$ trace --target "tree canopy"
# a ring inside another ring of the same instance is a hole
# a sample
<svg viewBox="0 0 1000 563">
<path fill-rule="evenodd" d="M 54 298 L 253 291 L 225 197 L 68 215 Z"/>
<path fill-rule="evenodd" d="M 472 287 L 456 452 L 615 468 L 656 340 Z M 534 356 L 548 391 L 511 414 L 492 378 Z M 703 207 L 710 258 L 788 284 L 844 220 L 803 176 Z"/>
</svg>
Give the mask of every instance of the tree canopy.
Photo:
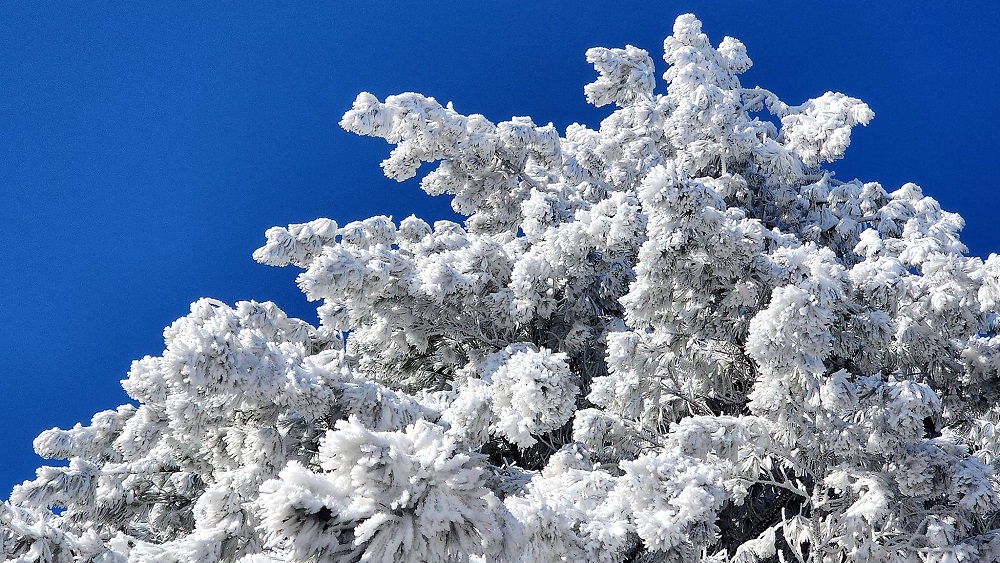
<svg viewBox="0 0 1000 563">
<path fill-rule="evenodd" d="M 253 258 L 266 265 L 299 267 L 298 285 L 318 305 L 319 326 L 288 317 L 274 303 L 201 301 L 164 331 L 164 353 L 134 362 L 123 387 L 136 403 L 96 414 L 89 426 L 47 430 L 34 441 L 37 453 L 69 464 L 42 467 L 0 506 L 2 553 L 8 561 L 180 562 L 379 561 L 1000 561 L 997 422 L 1000 399 L 1000 257 L 969 258 L 958 234 L 964 223 L 911 183 L 889 192 L 876 182 L 839 181 L 823 166 L 844 156 L 854 127 L 875 117 L 864 102 L 833 91 L 795 106 L 738 79 L 752 64 L 742 43 L 728 36 L 713 46 L 693 15 L 683 15 L 664 44 L 666 90 L 657 87 L 655 65 L 647 51 L 631 46 L 586 51 L 599 77 L 583 89 L 590 103 L 615 108 L 596 130 L 574 123 L 563 133 L 522 116 L 496 124 L 413 92 L 380 99 L 362 92 L 341 120 L 343 129 L 395 145 L 381 167 L 401 183 L 432 163 L 418 183 L 428 194 L 448 196 L 465 223 L 379 216 L 343 224 L 327 218 L 270 229 Z"/>
</svg>

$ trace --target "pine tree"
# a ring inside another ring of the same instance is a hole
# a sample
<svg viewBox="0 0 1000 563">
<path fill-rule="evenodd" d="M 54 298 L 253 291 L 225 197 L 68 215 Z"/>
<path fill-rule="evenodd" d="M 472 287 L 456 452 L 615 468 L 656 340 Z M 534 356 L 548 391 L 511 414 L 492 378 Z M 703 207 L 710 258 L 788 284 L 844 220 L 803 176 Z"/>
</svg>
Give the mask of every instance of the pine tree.
<svg viewBox="0 0 1000 563">
<path fill-rule="evenodd" d="M 200 301 L 165 331 L 165 352 L 134 362 L 123 387 L 137 403 L 96 414 L 90 425 L 45 431 L 34 441 L 37 453 L 69 464 L 42 468 L 0 505 L 2 552 L 7 561 L 181 562 L 378 561 L 999 561 L 998 485 L 1000 398 L 1000 257 L 969 258 L 958 234 L 964 222 L 910 183 L 890 193 L 876 182 L 838 181 L 823 165 L 843 157 L 853 128 L 875 116 L 864 102 L 832 91 L 792 107 L 764 88 L 743 88 L 738 76 L 752 65 L 743 44 L 729 36 L 713 47 L 695 16 L 683 15 L 664 44 L 666 91 L 658 93 L 653 59 L 639 47 L 588 50 L 599 78 L 584 88 L 589 103 L 616 107 L 596 130 L 574 123 L 564 133 L 521 116 L 496 124 L 413 92 L 379 99 L 362 92 L 340 122 L 344 129 L 396 145 L 381 166 L 398 182 L 414 178 L 425 162 L 436 166 L 418 181 L 427 194 L 448 196 L 465 223 L 374 217 L 341 226 L 330 218 L 269 229 L 254 258 L 263 264 L 301 268 L 297 282 L 309 299 L 320 302 L 318 327 L 288 317 L 272 303 Z"/>
</svg>

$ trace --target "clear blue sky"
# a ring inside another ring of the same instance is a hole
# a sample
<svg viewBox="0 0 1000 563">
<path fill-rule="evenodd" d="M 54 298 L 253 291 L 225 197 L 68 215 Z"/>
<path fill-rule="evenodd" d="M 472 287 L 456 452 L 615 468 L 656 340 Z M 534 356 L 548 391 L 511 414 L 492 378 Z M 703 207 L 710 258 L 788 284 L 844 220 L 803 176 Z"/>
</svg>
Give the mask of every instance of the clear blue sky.
<svg viewBox="0 0 1000 563">
<path fill-rule="evenodd" d="M 562 129 L 575 120 L 595 126 L 607 111 L 587 107 L 581 88 L 595 76 L 583 57 L 587 47 L 639 45 L 661 62 L 662 42 L 678 13 L 696 12 L 714 44 L 727 34 L 742 39 L 755 63 L 743 83 L 767 87 L 792 104 L 834 89 L 867 101 L 877 114 L 869 128 L 857 129 L 846 159 L 835 166 L 840 179 L 878 180 L 890 191 L 910 180 L 968 220 L 964 238 L 974 255 L 1000 251 L 1000 201 L 994 179 L 1000 130 L 997 96 L 1000 91 L 1000 10 L 994 2 L 660 1 L 644 2 L 511 2 L 201 2 L 0 2 L 0 300 L 0 498 L 43 462 L 31 452 L 31 438 L 53 425 L 66 427 L 128 400 L 118 385 L 133 359 L 162 352 L 162 330 L 202 295 L 225 300 L 272 300 L 294 315 L 314 321 L 314 310 L 293 286 L 294 270 L 256 265 L 250 257 L 268 227 L 326 216 L 345 222 L 381 213 L 437 219 L 451 216 L 446 201 L 424 197 L 414 182 L 398 185 L 383 178 L 378 165 L 389 149 L 381 140 L 353 137 L 336 124 L 359 90 L 380 96 L 414 90 L 497 121 L 524 114 Z"/>
</svg>

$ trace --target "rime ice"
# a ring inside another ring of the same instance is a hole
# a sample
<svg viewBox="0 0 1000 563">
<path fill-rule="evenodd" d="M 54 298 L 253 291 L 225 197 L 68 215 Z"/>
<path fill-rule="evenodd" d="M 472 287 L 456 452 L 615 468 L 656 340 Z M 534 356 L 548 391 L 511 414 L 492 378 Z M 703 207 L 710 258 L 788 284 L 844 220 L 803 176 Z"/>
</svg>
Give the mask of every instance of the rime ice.
<svg viewBox="0 0 1000 563">
<path fill-rule="evenodd" d="M 855 128 L 875 116 L 862 101 L 832 91 L 794 106 L 739 79 L 752 63 L 742 42 L 728 37 L 714 47 L 693 15 L 684 15 L 664 42 L 665 84 L 658 84 L 650 53 L 633 46 L 586 51 L 599 76 L 583 90 L 589 103 L 614 108 L 596 131 L 575 123 L 562 132 L 524 116 L 497 123 L 412 92 L 380 99 L 362 92 L 340 122 L 345 129 L 395 145 L 381 167 L 399 182 L 421 174 L 420 189 L 448 197 L 465 223 L 379 216 L 343 224 L 327 219 L 269 229 L 253 258 L 266 265 L 299 267 L 298 285 L 318 305 L 319 327 L 288 317 L 272 303 L 199 301 L 166 331 L 164 352 L 135 362 L 123 386 L 139 404 L 97 413 L 89 426 L 44 431 L 34 442 L 37 453 L 69 464 L 41 468 L 0 506 L 0 548 L 7 561 L 196 562 L 385 561 L 757 561 L 991 561 L 1000 559 L 996 467 L 1000 454 L 1000 322 L 1000 257 L 967 258 L 958 234 L 964 223 L 911 183 L 890 192 L 876 182 L 840 181 L 821 166 L 843 157 Z"/>
</svg>

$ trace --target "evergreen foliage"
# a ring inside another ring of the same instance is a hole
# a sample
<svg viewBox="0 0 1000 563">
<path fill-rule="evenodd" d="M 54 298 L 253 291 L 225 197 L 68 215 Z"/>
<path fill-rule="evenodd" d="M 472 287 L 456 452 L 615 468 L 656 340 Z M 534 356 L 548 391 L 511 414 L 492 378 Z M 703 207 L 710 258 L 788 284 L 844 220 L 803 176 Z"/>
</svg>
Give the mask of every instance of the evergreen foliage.
<svg viewBox="0 0 1000 563">
<path fill-rule="evenodd" d="M 666 91 L 658 92 L 652 57 L 637 47 L 586 51 L 599 76 L 584 89 L 588 102 L 616 107 L 596 131 L 574 123 L 564 133 L 521 116 L 496 124 L 413 92 L 379 99 L 362 92 L 340 122 L 345 129 L 395 145 L 382 165 L 386 175 L 403 182 L 431 163 L 419 186 L 431 195 L 448 195 L 465 224 L 375 217 L 341 226 L 330 218 L 270 229 L 253 258 L 264 264 L 301 268 L 298 285 L 319 307 L 319 326 L 289 318 L 272 303 L 199 301 L 166 331 L 163 355 L 136 360 L 122 385 L 137 404 L 95 414 L 90 425 L 45 431 L 34 441 L 37 453 L 69 464 L 41 468 L 0 506 L 0 554 L 17 562 L 560 561 L 856 561 L 1000 561 L 997 419 L 1000 414 L 1000 257 L 968 258 L 958 236 L 964 222 L 910 183 L 890 192 L 876 182 L 840 181 L 822 166 L 843 156 L 853 128 L 875 116 L 862 101 L 832 92 L 792 107 L 767 90 L 742 86 L 738 76 L 752 65 L 743 44 L 729 36 L 713 47 L 695 16 L 683 15 L 664 44 Z"/>
</svg>

